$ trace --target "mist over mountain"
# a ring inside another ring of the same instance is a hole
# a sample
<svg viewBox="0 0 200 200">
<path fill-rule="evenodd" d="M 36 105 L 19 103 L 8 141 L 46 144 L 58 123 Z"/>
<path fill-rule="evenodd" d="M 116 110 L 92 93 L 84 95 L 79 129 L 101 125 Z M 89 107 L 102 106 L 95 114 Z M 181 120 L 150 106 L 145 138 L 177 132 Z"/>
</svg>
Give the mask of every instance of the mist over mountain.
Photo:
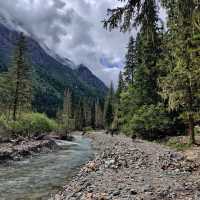
<svg viewBox="0 0 200 200">
<path fill-rule="evenodd" d="M 27 40 L 27 54 L 29 62 L 33 67 L 33 74 L 34 96 L 33 103 L 35 110 L 41 112 L 45 112 L 51 116 L 55 115 L 58 108 L 62 103 L 63 93 L 65 88 L 68 88 L 72 91 L 74 100 L 77 102 L 83 97 L 95 99 L 102 99 L 106 95 L 107 89 L 104 83 L 93 74 L 87 67 L 82 65 L 78 66 L 75 65 L 74 62 L 66 58 L 62 58 L 49 49 L 40 41 L 38 42 L 37 38 L 34 38 L 31 34 L 27 33 L 26 42 Z M 23 25 L 18 24 L 14 21 L 7 21 L 7 19 L 1 16 L 0 19 L 0 71 L 6 71 L 10 64 L 12 54 L 19 36 L 19 32 L 23 30 Z"/>
</svg>

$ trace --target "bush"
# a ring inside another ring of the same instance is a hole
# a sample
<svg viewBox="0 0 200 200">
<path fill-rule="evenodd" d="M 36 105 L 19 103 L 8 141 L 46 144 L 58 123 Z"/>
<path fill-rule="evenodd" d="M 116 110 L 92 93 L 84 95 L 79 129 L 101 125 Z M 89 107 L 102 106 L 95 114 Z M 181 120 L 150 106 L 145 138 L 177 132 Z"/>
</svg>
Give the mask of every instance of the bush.
<svg viewBox="0 0 200 200">
<path fill-rule="evenodd" d="M 187 137 L 181 136 L 177 137 L 173 137 L 168 140 L 165 144 L 170 147 L 176 150 L 181 151 L 185 150 L 191 147 L 191 145 L 192 144 L 188 143 L 188 141 Z"/>
<path fill-rule="evenodd" d="M 174 124 L 172 119 L 169 117 L 167 112 L 162 104 L 157 104 L 159 105 L 146 105 L 142 106 L 135 112 L 130 121 L 126 126 L 127 131 L 131 132 L 144 139 L 154 140 L 159 138 L 165 136 L 166 133 L 172 126 Z"/>
<path fill-rule="evenodd" d="M 95 130 L 91 127 L 84 127 L 83 130 L 85 132 L 90 132 Z"/>
<path fill-rule="evenodd" d="M 48 118 L 45 114 L 35 113 L 25 113 L 20 116 L 20 118 L 16 121 L 11 120 L 7 121 L 5 117 L 6 116 L 1 116 L 0 119 L 0 126 L 5 128 L 7 133 L 11 133 L 15 135 L 27 136 L 36 135 L 41 133 L 50 132 L 59 129 L 59 125 L 53 120 Z"/>
<path fill-rule="evenodd" d="M 0 118 L 0 137 L 8 137 L 12 134 L 11 133 L 8 122 L 5 115 L 1 115 Z"/>
<path fill-rule="evenodd" d="M 200 135 L 200 126 L 195 126 L 195 135 Z"/>
</svg>

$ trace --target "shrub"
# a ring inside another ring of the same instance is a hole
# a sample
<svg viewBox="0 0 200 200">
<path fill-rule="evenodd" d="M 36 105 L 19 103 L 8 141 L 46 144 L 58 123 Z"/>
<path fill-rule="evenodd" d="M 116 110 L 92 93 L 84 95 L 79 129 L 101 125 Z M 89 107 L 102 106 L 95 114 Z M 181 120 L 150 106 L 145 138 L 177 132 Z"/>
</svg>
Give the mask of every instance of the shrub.
<svg viewBox="0 0 200 200">
<path fill-rule="evenodd" d="M 191 147 L 191 144 L 188 144 L 187 138 L 186 138 L 183 136 L 179 137 L 181 136 L 177 137 L 173 137 L 168 140 L 165 144 L 170 147 L 176 150 L 181 151 L 185 150 Z"/>
<path fill-rule="evenodd" d="M 142 106 L 135 112 L 130 121 L 128 124 L 127 130 L 130 131 L 140 137 L 144 139 L 151 139 L 149 140 L 157 139 L 164 136 L 165 135 L 167 130 L 171 128 L 173 124 L 173 120 L 169 117 L 167 112 L 162 104 L 157 104 L 159 105 L 146 105 Z"/>
<path fill-rule="evenodd" d="M 0 137 L 9 137 L 11 133 L 9 127 L 8 120 L 7 120 L 5 115 L 1 115 L 0 118 Z"/>
<path fill-rule="evenodd" d="M 195 126 L 195 133 L 196 135 L 200 135 L 200 126 Z"/>
<path fill-rule="evenodd" d="M 85 132 L 89 132 L 94 131 L 92 127 L 84 127 L 83 130 Z"/>
<path fill-rule="evenodd" d="M 17 121 L 9 120 L 9 121 L 3 116 L 0 117 L 0 126 L 5 128 L 7 133 L 11 133 L 15 135 L 27 136 L 36 135 L 41 133 L 50 132 L 59 129 L 59 125 L 53 120 L 48 118 L 45 114 L 35 113 L 25 113 L 21 115 Z"/>
</svg>

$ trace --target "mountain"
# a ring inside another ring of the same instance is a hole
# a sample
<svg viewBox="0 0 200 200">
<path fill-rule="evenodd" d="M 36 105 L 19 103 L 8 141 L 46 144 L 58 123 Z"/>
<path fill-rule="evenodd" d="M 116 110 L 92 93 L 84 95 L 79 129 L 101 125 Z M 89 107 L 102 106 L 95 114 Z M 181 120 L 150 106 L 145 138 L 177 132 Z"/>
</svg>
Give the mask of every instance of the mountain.
<svg viewBox="0 0 200 200">
<path fill-rule="evenodd" d="M 34 94 L 33 105 L 35 109 L 40 112 L 44 112 L 51 116 L 55 115 L 58 108 L 62 103 L 63 93 L 65 88 L 69 88 L 72 92 L 76 103 L 83 97 L 95 99 L 103 99 L 107 92 L 107 88 L 104 83 L 100 80 L 86 67 L 82 65 L 77 66 L 70 60 L 65 58 L 61 58 L 43 45 L 41 45 L 35 40 L 27 36 L 26 40 L 27 42 L 27 56 L 30 63 L 33 67 L 33 76 Z M 0 23 L 0 71 L 5 71 L 11 62 L 11 57 L 17 41 L 19 37 L 19 32 L 14 30 L 10 28 L 4 24 Z"/>
<path fill-rule="evenodd" d="M 97 92 L 102 93 L 102 91 L 107 91 L 107 88 L 104 83 L 91 72 L 85 65 L 81 64 L 82 65 L 79 65 L 77 69 L 74 70 L 79 78 L 85 83 L 89 86 L 87 87 L 94 88 L 92 89 L 99 91 Z M 103 95 L 105 95 L 104 92 Z"/>
</svg>

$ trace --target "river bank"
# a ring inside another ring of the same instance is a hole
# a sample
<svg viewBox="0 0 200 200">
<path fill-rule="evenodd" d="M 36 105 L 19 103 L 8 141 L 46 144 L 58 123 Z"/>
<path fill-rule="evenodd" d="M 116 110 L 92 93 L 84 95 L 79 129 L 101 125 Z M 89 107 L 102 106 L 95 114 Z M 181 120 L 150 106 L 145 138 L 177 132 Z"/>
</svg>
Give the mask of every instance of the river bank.
<svg viewBox="0 0 200 200">
<path fill-rule="evenodd" d="M 19 137 L 15 139 L 8 139 L 4 141 L 1 141 L 0 146 L 0 164 L 9 161 L 18 161 L 26 157 L 36 153 L 47 152 L 55 150 L 57 150 L 60 148 L 58 144 L 57 146 L 56 140 L 68 140 L 72 141 L 74 137 L 66 137 L 58 135 L 41 134 L 41 135 L 36 137 L 28 138 Z"/>
<path fill-rule="evenodd" d="M 28 141 L 23 141 L 19 144 L 11 143 L 4 143 L 0 145 L 0 163 L 4 163 L 8 161 L 18 161 L 24 158 L 33 154 L 38 153 L 50 151 L 54 149 L 58 148 L 58 147 L 54 141 L 50 140 L 42 140 L 38 141 L 30 140 Z"/>
<path fill-rule="evenodd" d="M 165 146 L 140 140 L 131 141 L 131 139 L 124 136 L 117 136 L 113 137 L 100 132 L 91 134 L 87 136 L 92 139 L 94 148 L 96 152 L 95 159 L 89 162 L 84 166 L 73 180 L 63 188 L 63 190 L 50 200 L 163 200 L 167 200 L 171 199 L 176 200 L 200 200 L 200 182 L 199 178 L 200 172 L 200 160 L 191 159 L 183 153 L 177 152 Z"/>
<path fill-rule="evenodd" d="M 73 133 L 74 141 L 56 140 L 57 145 L 59 146 L 59 150 L 48 150 L 48 152 L 41 152 L 27 157 L 18 161 L 12 161 L 4 165 L 0 165 L 0 200 L 47 200 L 51 194 L 55 194 L 61 189 L 63 185 L 67 184 L 79 171 L 81 166 L 88 162 L 89 160 L 93 159 L 93 152 L 91 146 L 91 140 L 87 138 L 83 138 L 79 133 Z"/>
</svg>

